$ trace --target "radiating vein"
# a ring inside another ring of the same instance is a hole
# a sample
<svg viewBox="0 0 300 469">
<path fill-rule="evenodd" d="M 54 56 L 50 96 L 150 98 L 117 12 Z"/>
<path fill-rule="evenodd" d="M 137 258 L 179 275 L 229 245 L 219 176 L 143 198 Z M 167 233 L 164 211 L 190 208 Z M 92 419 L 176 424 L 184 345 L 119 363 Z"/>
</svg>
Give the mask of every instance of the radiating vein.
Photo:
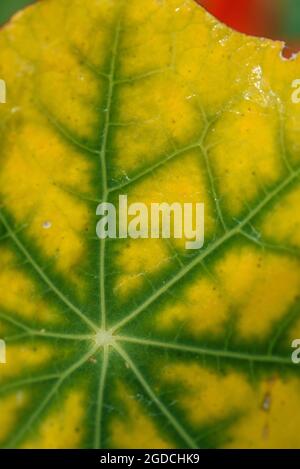
<svg viewBox="0 0 300 469">
<path fill-rule="evenodd" d="M 75 136 L 71 134 L 71 132 L 62 125 L 55 117 L 51 115 L 47 109 L 43 106 L 40 106 L 43 114 L 47 117 L 48 121 L 56 130 L 60 135 L 62 137 L 70 144 L 82 151 L 95 155 L 99 155 L 99 151 L 82 143 L 78 140 L 77 140 Z"/>
<path fill-rule="evenodd" d="M 20 329 L 25 331 L 26 332 L 31 332 L 32 330 L 29 326 L 14 318 L 13 318 L 6 314 L 2 312 L 0 312 L 0 319 L 4 320 L 4 321 L 8 322 L 14 326 L 15 326 Z"/>
<path fill-rule="evenodd" d="M 277 329 L 274 334 L 269 343 L 268 348 L 268 354 L 272 354 L 275 347 L 277 343 L 293 322 L 298 319 L 300 314 L 299 311 L 299 301 L 297 301 L 292 309 L 292 311 L 283 318 L 278 325 Z"/>
<path fill-rule="evenodd" d="M 210 166 L 208 147 L 204 147 L 204 132 L 199 142 L 175 150 L 165 155 L 152 165 L 117 185 L 108 188 L 107 157 L 111 126 L 114 95 L 114 87 L 133 83 L 156 74 L 164 73 L 169 68 L 155 69 L 124 79 L 116 77 L 118 47 L 120 32 L 120 23 L 119 21 L 111 42 L 109 72 L 105 73 L 98 70 L 84 56 L 85 64 L 95 75 L 105 79 L 105 84 L 101 82 L 101 91 L 106 87 L 103 105 L 104 117 L 101 123 L 101 140 L 97 149 L 85 145 L 65 124 L 44 110 L 51 127 L 66 142 L 81 151 L 96 155 L 100 159 L 101 179 L 101 196 L 98 201 L 89 199 L 79 193 L 69 192 L 84 200 L 100 203 L 108 201 L 110 194 L 128 187 L 167 164 L 179 156 L 192 149 L 202 149 L 204 156 L 211 192 L 215 202 L 217 216 L 226 234 L 210 244 L 186 265 L 178 258 L 179 265 L 177 273 L 142 303 L 112 328 L 112 332 L 119 330 L 131 321 L 135 319 L 163 295 L 168 292 L 206 259 L 236 235 L 243 235 L 251 241 L 269 249 L 274 248 L 246 232 L 247 224 L 267 206 L 282 191 L 299 176 L 300 170 L 294 172 L 289 161 L 284 132 L 284 117 L 280 107 L 280 130 L 279 134 L 282 159 L 290 175 L 264 198 L 250 213 L 233 228 L 229 229 L 226 225 L 215 183 L 213 170 Z M 182 352 L 211 357 L 245 361 L 253 368 L 253 363 L 284 365 L 292 365 L 290 357 L 271 355 L 272 348 L 278 338 L 282 333 L 287 322 L 281 321 L 279 329 L 269 348 L 269 354 L 261 354 L 224 349 L 207 348 L 178 343 L 170 343 L 159 340 L 124 336 L 115 337 L 116 343 L 114 347 L 128 366 L 145 392 L 189 448 L 197 447 L 196 443 L 157 395 L 135 363 L 121 345 L 134 344 L 143 347 L 150 347 L 183 353 Z M 16 381 L 1 388 L 0 394 L 22 386 L 31 385 L 49 380 L 57 380 L 24 424 L 12 438 L 10 445 L 14 444 L 24 437 L 26 433 L 41 415 L 68 377 L 86 362 L 97 351 L 96 346 L 61 374 L 46 375 Z M 11 237 L 17 247 L 42 280 L 59 299 L 64 304 L 94 331 L 98 332 L 98 327 L 57 287 L 30 253 L 22 241 L 22 237 L 17 235 L 0 211 L 0 219 L 9 232 L 0 239 Z M 94 447 L 99 449 L 103 443 L 104 394 L 109 366 L 109 346 L 105 345 L 103 349 L 103 358 L 100 373 L 96 377 L 98 385 L 95 420 Z M 99 295 L 99 313 L 101 317 L 101 328 L 106 329 L 107 316 L 106 291 L 106 242 L 104 238 L 99 244 L 99 277 L 95 276 L 95 281 Z M 65 334 L 57 332 L 37 331 L 15 319 L 0 313 L 0 317 L 25 332 L 11 337 L 40 336 L 40 337 L 73 340 L 92 340 L 92 335 Z M 295 254 L 295 252 L 281 246 L 277 248 Z M 207 117 L 203 108 L 202 113 L 207 122 Z M 103 28 L 98 19 L 98 27 Z M 93 22 L 92 14 L 88 21 Z M 210 47 L 215 46 L 212 40 Z M 135 50 L 131 51 L 135 55 Z"/>
<path fill-rule="evenodd" d="M 107 97 L 104 107 L 105 113 L 105 117 L 101 143 L 100 156 L 101 174 L 102 192 L 101 197 L 102 203 L 106 203 L 108 196 L 107 165 L 106 159 L 107 147 L 113 100 L 113 95 L 115 83 L 115 72 L 117 60 L 117 56 L 119 41 L 121 27 L 121 23 L 119 19 L 116 28 L 112 51 L 112 57 L 110 67 L 108 86 Z M 106 308 L 105 285 L 105 271 L 106 239 L 102 238 L 100 241 L 100 266 L 99 270 L 100 290 L 101 325 L 104 330 L 106 323 Z"/>
<path fill-rule="evenodd" d="M 0 219 L 3 224 L 10 235 L 11 238 L 14 242 L 18 248 L 41 278 L 56 295 L 67 307 L 71 310 L 84 322 L 91 328 L 96 331 L 99 329 L 96 326 L 88 317 L 83 314 L 81 310 L 70 301 L 55 285 L 52 281 L 34 259 L 13 230 L 0 210 Z"/>
<path fill-rule="evenodd" d="M 167 349 L 179 352 L 184 352 L 220 358 L 232 359 L 236 360 L 258 362 L 262 363 L 275 364 L 293 365 L 290 356 L 280 356 L 265 354 L 256 354 L 234 351 L 201 347 L 186 345 L 188 344 L 171 343 L 155 340 L 123 336 L 118 336 L 118 341 L 125 342 L 145 346 Z"/>
<path fill-rule="evenodd" d="M 84 340 L 91 340 L 92 337 L 91 334 L 73 334 L 48 331 L 46 329 L 42 328 L 39 330 L 34 329 L 15 319 L 11 317 L 4 313 L 0 312 L 0 319 L 1 319 L 15 326 L 20 329 L 25 331 L 24 337 L 27 336 L 38 336 L 48 338 L 71 340 L 79 341 Z M 5 337 L 4 335 L 5 341 L 16 336 L 11 336 Z"/>
<path fill-rule="evenodd" d="M 155 404 L 162 414 L 164 415 L 175 430 L 189 448 L 196 448 L 198 447 L 196 443 L 174 416 L 167 408 L 163 403 L 156 395 L 146 380 L 133 361 L 122 347 L 115 343 L 114 347 L 123 359 L 129 366 L 139 382 L 151 399 Z"/>
<path fill-rule="evenodd" d="M 134 76 L 122 79 L 119 79 L 114 82 L 117 84 L 132 84 L 135 82 L 154 76 L 162 74 L 166 72 L 171 69 L 166 67 L 167 68 L 162 68 L 153 70 Z"/>
<path fill-rule="evenodd" d="M 215 241 L 204 250 L 199 253 L 192 261 L 183 268 L 173 277 L 164 284 L 152 295 L 139 306 L 110 329 L 114 332 L 124 326 L 143 312 L 159 298 L 167 292 L 205 259 L 212 254 L 227 241 L 235 236 L 235 235 L 240 233 L 243 228 L 271 202 L 290 184 L 299 177 L 300 172 L 300 168 L 291 174 L 284 180 L 273 190 L 269 192 L 259 204 L 242 220 L 233 228 L 228 231 L 221 237 Z"/>
<path fill-rule="evenodd" d="M 220 203 L 219 196 L 217 192 L 217 191 L 211 166 L 207 149 L 206 149 L 205 145 L 201 145 L 201 148 L 204 159 L 207 172 L 208 178 L 210 184 L 210 188 L 211 192 L 214 202 L 214 204 L 216 208 L 217 216 L 225 232 L 228 230 L 223 213 Z"/>
<path fill-rule="evenodd" d="M 283 104 L 278 98 L 278 103 L 279 125 L 279 138 L 281 154 L 281 157 L 286 168 L 290 174 L 294 171 L 289 161 L 287 153 L 286 140 L 285 136 L 284 123 L 284 109 Z"/>
<path fill-rule="evenodd" d="M 119 185 L 114 185 L 109 189 L 109 193 L 112 193 L 123 190 L 125 188 L 142 179 L 146 176 L 150 174 L 163 166 L 167 163 L 189 151 L 195 149 L 200 148 L 200 138 L 199 141 L 181 148 L 177 149 L 169 154 L 162 157 L 157 162 L 146 168 L 137 174 L 129 178 L 128 181 L 121 182 Z"/>
<path fill-rule="evenodd" d="M 269 250 L 285 252 L 294 256 L 299 257 L 300 255 L 300 250 L 294 249 L 288 246 L 286 246 L 274 244 L 269 243 L 264 241 L 259 238 L 256 238 L 244 230 L 240 230 L 242 236 L 243 236 L 253 243 L 257 245 L 263 249 L 267 249 Z"/>
<path fill-rule="evenodd" d="M 103 430 L 102 432 L 103 426 L 103 416 L 104 396 L 105 386 L 107 375 L 109 359 L 109 350 L 108 346 L 104 346 L 103 351 L 103 358 L 100 376 L 98 390 L 97 404 L 96 413 L 95 424 L 94 447 L 96 449 L 100 449 L 102 446 Z"/>
<path fill-rule="evenodd" d="M 22 388 L 25 386 L 27 386 L 53 380 L 55 379 L 59 379 L 60 375 L 58 373 L 54 374 L 55 373 L 51 374 L 45 375 L 35 377 L 25 378 L 6 385 L 0 387 L 0 395 L 2 395 L 15 389 Z"/>
<path fill-rule="evenodd" d="M 35 422 L 41 413 L 49 403 L 66 379 L 78 369 L 87 362 L 90 357 L 97 351 L 97 347 L 95 347 L 87 353 L 67 369 L 50 389 L 40 404 L 36 409 L 31 415 L 24 425 L 16 433 L 6 447 L 13 448 L 19 442 L 27 431 Z"/>
</svg>

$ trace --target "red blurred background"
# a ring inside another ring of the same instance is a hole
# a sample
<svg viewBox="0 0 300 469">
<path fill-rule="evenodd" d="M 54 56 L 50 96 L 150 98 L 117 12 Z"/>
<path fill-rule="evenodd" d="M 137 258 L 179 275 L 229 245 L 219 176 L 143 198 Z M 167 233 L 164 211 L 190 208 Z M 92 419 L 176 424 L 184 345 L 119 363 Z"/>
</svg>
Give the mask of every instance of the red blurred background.
<svg viewBox="0 0 300 469">
<path fill-rule="evenodd" d="M 236 30 L 252 35 L 284 40 L 287 46 L 285 51 L 285 55 L 289 56 L 292 52 L 300 50 L 300 0 L 196 0 L 211 13 L 223 22 Z"/>
</svg>

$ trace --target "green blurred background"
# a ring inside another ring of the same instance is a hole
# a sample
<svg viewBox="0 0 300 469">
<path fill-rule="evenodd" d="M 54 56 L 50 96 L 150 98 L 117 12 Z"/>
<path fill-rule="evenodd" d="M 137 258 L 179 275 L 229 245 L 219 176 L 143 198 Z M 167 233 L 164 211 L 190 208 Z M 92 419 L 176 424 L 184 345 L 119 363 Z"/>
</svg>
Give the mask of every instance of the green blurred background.
<svg viewBox="0 0 300 469">
<path fill-rule="evenodd" d="M 285 14 L 283 20 L 282 29 L 283 33 L 287 36 L 285 37 L 298 40 L 300 39 L 300 0 L 284 0 L 284 6 L 283 8 L 286 12 L 286 16 Z"/>
<path fill-rule="evenodd" d="M 6 22 L 14 13 L 22 8 L 27 5 L 31 4 L 35 0 L 0 0 L 0 24 L 2 24 Z"/>
</svg>

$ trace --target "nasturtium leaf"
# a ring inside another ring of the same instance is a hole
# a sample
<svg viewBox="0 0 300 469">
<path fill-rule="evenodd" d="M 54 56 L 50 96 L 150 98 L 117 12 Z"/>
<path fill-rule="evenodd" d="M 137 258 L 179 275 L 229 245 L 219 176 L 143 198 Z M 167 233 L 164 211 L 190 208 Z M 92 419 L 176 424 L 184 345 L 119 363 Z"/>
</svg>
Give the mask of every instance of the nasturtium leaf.
<svg viewBox="0 0 300 469">
<path fill-rule="evenodd" d="M 300 369 L 291 361 L 291 342 L 299 337 L 300 249 L 300 106 L 292 101 L 293 82 L 300 77 L 300 58 L 288 61 L 281 58 L 282 44 L 239 34 L 222 25 L 191 0 L 73 0 L 44 0 L 18 14 L 0 33 L 0 78 L 7 82 L 7 103 L 0 106 L 1 143 L 0 190 L 0 335 L 7 343 L 7 364 L 0 364 L 0 443 L 2 447 L 35 448 L 118 448 L 235 447 L 258 448 L 300 447 Z M 117 204 L 119 194 L 134 202 L 205 203 L 205 244 L 197 252 L 185 249 L 184 239 L 98 239 L 96 235 L 96 208 L 102 200 Z"/>
</svg>

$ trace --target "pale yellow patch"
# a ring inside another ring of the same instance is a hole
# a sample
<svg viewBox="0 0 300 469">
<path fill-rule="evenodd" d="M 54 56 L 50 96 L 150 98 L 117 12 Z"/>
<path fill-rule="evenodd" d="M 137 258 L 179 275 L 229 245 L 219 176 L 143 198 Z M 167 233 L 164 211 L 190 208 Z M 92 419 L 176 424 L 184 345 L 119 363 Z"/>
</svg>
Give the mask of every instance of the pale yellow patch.
<svg viewBox="0 0 300 469">
<path fill-rule="evenodd" d="M 214 116 L 233 102 L 239 94 L 243 93 L 245 98 L 258 103 L 263 103 L 272 98 L 272 91 L 268 85 L 268 82 L 264 83 L 264 77 L 258 76 L 258 69 L 263 56 L 270 66 L 279 51 L 279 45 L 263 43 L 258 39 L 236 34 L 231 30 L 218 23 L 211 17 L 198 10 L 194 15 L 193 21 L 176 34 L 176 69 L 179 75 L 186 81 L 191 83 L 195 93 L 209 115 Z M 239 66 L 243 62 L 243 67 Z"/>
<path fill-rule="evenodd" d="M 202 425 L 216 421 L 219 419 L 227 418 L 242 410 L 244 406 L 253 396 L 253 391 L 242 375 L 236 372 L 231 372 L 227 374 L 221 375 L 213 371 L 208 370 L 196 364 L 180 363 L 175 362 L 163 368 L 161 374 L 164 382 L 177 385 L 182 385 L 182 393 L 176 395 L 179 407 L 184 411 L 187 418 L 193 426 Z"/>
<path fill-rule="evenodd" d="M 214 215 L 212 203 L 205 171 L 203 166 L 204 162 L 202 153 L 198 148 L 187 152 L 182 158 L 174 160 L 167 165 L 163 165 L 155 174 L 155 177 L 147 177 L 133 187 L 128 196 L 128 204 L 138 201 L 146 205 L 150 214 L 151 210 L 151 203 L 161 203 L 172 204 L 178 202 L 182 204 L 187 203 L 193 204 L 193 219 L 195 222 L 195 203 L 205 203 L 205 237 L 210 237 L 216 228 L 216 221 Z M 180 249 L 185 249 L 185 244 L 187 240 L 184 235 L 181 239 L 174 239 L 174 231 L 171 230 L 171 238 L 175 246 Z"/>
<path fill-rule="evenodd" d="M 241 248 L 227 253 L 223 259 L 217 264 L 215 272 L 229 304 L 237 317 L 237 329 L 240 336 L 244 338 L 263 337 L 269 332 L 274 322 L 288 313 L 298 294 L 300 286 L 300 269 L 297 261 L 289 257 L 245 248 Z"/>
<path fill-rule="evenodd" d="M 19 132 L 19 144 L 10 141 L 9 150 L 3 164 L 0 179 L 2 196 L 9 206 L 17 225 L 26 225 L 23 234 L 27 234 L 43 252 L 46 257 L 52 260 L 62 273 L 68 273 L 69 280 L 76 281 L 72 270 L 84 257 L 86 250 L 86 241 L 80 235 L 86 227 L 90 227 L 90 213 L 88 207 L 80 200 L 60 188 L 65 184 L 76 192 L 77 186 L 79 193 L 87 186 L 87 170 L 89 166 L 86 161 L 79 157 L 77 152 L 66 153 L 65 149 L 59 140 L 41 127 L 28 124 Z M 56 171 L 59 159 L 60 171 Z M 52 158 L 54 153 L 57 158 Z"/>
<path fill-rule="evenodd" d="M 297 188 L 281 199 L 270 213 L 269 213 L 261 224 L 262 237 L 272 243 L 276 243 L 281 245 L 299 248 L 300 246 L 300 214 L 299 210 L 300 198 L 300 190 Z"/>
<path fill-rule="evenodd" d="M 72 46 L 72 50 L 80 52 L 79 56 L 86 65 L 92 65 L 96 77 L 98 71 L 102 71 L 108 67 L 107 60 L 107 52 L 112 44 L 112 34 L 117 27 L 120 13 L 119 9 L 122 9 L 122 2 L 113 2 L 109 0 L 94 1 L 93 3 L 84 3 L 80 0 L 75 0 L 72 4 L 72 15 L 67 13 L 67 21 L 69 42 Z M 68 1 L 64 0 L 66 11 L 69 7 Z M 88 40 L 93 36 L 93 41 Z M 77 25 L 80 24 L 80 29 Z"/>
<path fill-rule="evenodd" d="M 27 276 L 25 272 L 18 268 L 18 260 L 14 254 L 8 249 L 3 247 L 0 251 L 1 268 L 0 273 L 0 288 L 1 292 L 0 299 L 0 306 L 5 310 L 12 311 L 14 315 L 30 319 L 35 319 L 41 322 L 57 322 L 63 318 L 60 319 L 57 311 L 42 300 L 41 292 L 32 279 Z"/>
<path fill-rule="evenodd" d="M 201 138 L 204 128 L 204 121 L 196 100 L 191 99 L 193 95 L 193 90 L 189 81 L 182 80 L 178 73 L 177 64 L 177 30 L 179 31 L 192 20 L 195 12 L 191 9 L 191 5 L 183 5 L 177 1 L 166 4 L 155 2 L 148 3 L 145 9 L 141 9 L 139 1 L 135 0 L 131 3 L 131 8 L 125 8 L 125 19 L 130 22 L 132 28 L 123 30 L 122 42 L 118 74 L 118 91 L 119 103 L 117 115 L 117 121 L 123 125 L 116 128 L 115 139 L 117 174 L 129 173 L 141 166 L 149 166 L 175 151 L 174 146 L 181 148 Z M 180 8 L 180 14 L 174 15 Z M 153 28 L 153 21 L 155 17 L 155 28 Z"/>
<path fill-rule="evenodd" d="M 142 448 L 146 449 L 161 448 L 161 449 L 174 448 L 174 443 L 173 445 L 169 438 L 164 436 L 155 422 L 150 416 L 146 414 L 142 406 L 135 398 L 134 394 L 130 394 L 130 390 L 119 384 L 118 389 L 118 396 L 120 401 L 125 407 L 126 411 L 126 415 L 122 418 L 114 416 L 112 419 L 109 427 L 110 431 L 112 446 L 120 449 L 124 448 L 131 449 L 137 449 Z"/>
<path fill-rule="evenodd" d="M 55 117 L 59 125 L 64 125 L 67 131 L 75 135 L 75 139 L 90 138 L 94 144 L 95 138 L 94 136 L 99 124 L 99 116 L 94 111 L 93 107 L 86 104 L 99 101 L 99 88 L 105 89 L 104 84 L 97 80 L 91 72 L 87 71 L 85 67 L 80 68 L 77 65 L 78 58 L 66 54 L 66 50 L 54 49 L 56 55 L 50 54 L 44 64 L 47 69 L 47 73 L 40 72 L 38 79 L 39 98 L 44 106 L 51 115 Z M 67 87 L 64 78 L 66 74 L 70 74 Z M 74 94 L 79 99 L 74 100 Z"/>
<path fill-rule="evenodd" d="M 284 380 L 275 377 L 273 380 L 262 382 L 256 394 L 246 405 L 248 409 L 244 416 L 231 428 L 227 434 L 229 441 L 226 445 L 227 448 L 274 449 L 293 449 L 300 448 L 299 426 L 300 422 L 298 411 L 300 405 L 299 390 L 299 383 L 297 379 L 293 378 L 288 378 Z"/>
<path fill-rule="evenodd" d="M 29 437 L 22 445 L 21 448 L 30 449 L 71 449 L 79 447 L 85 433 L 84 418 L 86 410 L 85 405 L 85 393 L 79 390 L 77 391 L 72 390 L 68 396 L 59 404 L 59 408 L 56 407 L 44 420 L 33 437 Z"/>
<path fill-rule="evenodd" d="M 21 341 L 18 345 L 9 343 L 6 346 L 6 364 L 0 366 L 0 383 L 4 383 L 6 379 L 17 377 L 21 371 L 27 370 L 30 371 L 41 367 L 44 365 L 49 364 L 51 360 L 57 359 L 58 352 L 53 349 L 53 347 L 39 343 L 33 344 L 23 344 Z M 63 353 L 61 349 L 59 353 Z"/>
<path fill-rule="evenodd" d="M 148 210 L 149 234 L 151 225 L 151 203 L 163 203 L 172 204 L 177 202 L 193 204 L 193 218 L 195 222 L 195 203 L 205 203 L 205 236 L 211 235 L 215 226 L 210 198 L 205 177 L 200 165 L 203 157 L 198 149 L 189 152 L 180 160 L 176 160 L 156 172 L 155 179 L 149 177 L 137 184 L 130 192 L 128 196 L 128 206 L 136 202 L 145 204 Z M 115 289 L 121 296 L 142 286 L 145 280 L 145 276 L 160 270 L 164 267 L 170 265 L 176 255 L 176 249 L 185 249 L 186 239 L 183 232 L 182 239 L 174 239 L 173 222 L 171 216 L 171 240 L 174 247 L 173 251 L 165 241 L 152 239 L 128 241 L 124 247 L 120 249 L 116 262 L 122 273 L 118 278 Z M 183 164 L 186 172 L 181 172 Z"/>
<path fill-rule="evenodd" d="M 215 126 L 214 131 L 208 141 L 208 145 L 213 145 L 209 153 L 210 158 L 215 169 L 218 183 L 218 191 L 231 215 L 236 216 L 248 207 L 256 197 L 265 195 L 262 189 L 266 189 L 283 175 L 278 145 L 279 138 L 277 135 L 279 131 L 276 107 L 267 109 L 252 102 L 244 101 L 230 107 L 228 111 L 224 111 L 223 115 Z"/>
<path fill-rule="evenodd" d="M 14 429 L 18 421 L 20 413 L 24 408 L 28 402 L 29 398 L 28 393 L 22 390 L 18 390 L 13 392 L 12 394 L 6 397 L 0 399 L 0 442 L 3 442 L 10 434 Z"/>
<path fill-rule="evenodd" d="M 129 240 L 121 249 L 115 260 L 117 268 L 120 269 L 120 273 L 117 278 L 114 290 L 119 297 L 124 299 L 147 283 L 147 278 L 164 268 L 170 263 L 170 254 L 166 245 L 162 240 L 148 240 L 140 239 L 138 240 Z"/>
<path fill-rule="evenodd" d="M 102 48 L 109 41 L 111 24 L 117 10 L 108 2 L 102 2 L 101 8 L 96 2 L 82 14 L 82 2 L 74 2 L 72 15 L 67 14 L 69 7 L 65 0 L 59 3 L 51 1 L 27 10 L 18 16 L 15 21 L 5 28 L 2 37 L 6 46 L 1 49 L 1 76 L 5 77 L 9 94 L 9 103 L 1 109 L 1 120 L 6 126 L 2 141 L 2 167 L 0 182 L 3 203 L 8 207 L 17 224 L 29 223 L 26 232 L 48 259 L 54 260 L 56 267 L 72 281 L 83 286 L 83 278 L 79 279 L 74 270 L 86 256 L 86 240 L 82 235 L 88 227 L 92 232 L 89 208 L 78 199 L 59 188 L 64 185 L 76 192 L 91 192 L 90 178 L 95 170 L 95 155 L 85 153 L 68 139 L 67 132 L 76 141 L 86 138 L 88 147 L 98 145 L 98 132 L 101 113 L 94 111 L 104 91 L 96 72 L 91 71 L 88 64 L 95 58 L 97 45 Z M 103 68 L 106 62 L 105 48 L 101 57 L 97 50 L 98 63 L 94 66 Z M 98 21 L 105 17 L 106 27 L 100 29 Z M 51 228 L 45 230 L 42 225 L 46 222 L 51 222 Z M 80 31 L 73 25 L 80 19 Z M 95 37 L 89 47 L 86 38 Z M 87 63 L 82 65 L 82 55 Z"/>
<path fill-rule="evenodd" d="M 90 104 L 92 100 L 97 103 L 99 94 L 98 87 L 99 79 L 86 68 L 82 66 L 76 52 L 88 53 L 84 40 L 78 41 L 78 28 L 74 28 L 74 21 L 79 19 L 82 26 L 81 33 L 85 33 L 87 37 L 95 31 L 95 23 L 88 23 L 88 10 L 84 16 L 81 9 L 83 4 L 74 5 L 74 15 L 66 15 L 68 5 L 64 0 L 58 6 L 52 1 L 48 7 L 43 5 L 25 12 L 19 16 L 17 21 L 5 30 L 15 51 L 23 60 L 23 76 L 13 75 L 11 68 L 11 58 L 3 67 L 8 81 L 14 79 L 15 87 L 11 91 L 13 100 L 20 84 L 18 80 L 22 80 L 22 86 L 33 93 L 38 103 L 45 105 L 50 112 L 55 115 L 58 120 L 64 123 L 69 130 L 80 138 L 93 138 L 99 118 Z M 26 104 L 27 112 L 30 105 L 26 99 L 28 95 L 24 94 L 21 104 Z M 101 67 L 103 67 L 106 54 L 102 54 Z M 67 74 L 70 80 L 63 80 Z M 99 45 L 103 44 L 103 40 L 99 40 Z M 75 95 L 80 99 L 74 99 Z M 63 100 L 64 106 L 60 105 Z M 102 35 L 98 33 L 97 38 Z M 85 16 L 86 21 L 82 21 Z M 68 41 L 64 40 L 68 36 Z"/>
<path fill-rule="evenodd" d="M 300 269 L 297 262 L 290 257 L 268 253 L 248 248 L 238 248 L 227 252 L 222 260 L 217 262 L 211 271 L 214 281 L 205 273 L 200 273 L 200 277 L 182 291 L 182 298 L 163 308 L 157 316 L 156 323 L 158 329 L 174 329 L 180 325 L 187 334 L 197 337 L 203 332 L 209 332 L 217 335 L 222 333 L 222 327 L 230 318 L 231 312 L 236 318 L 236 326 L 239 336 L 245 338 L 264 337 L 270 330 L 275 321 L 283 317 L 294 303 L 297 297 L 300 287 Z"/>
<path fill-rule="evenodd" d="M 190 285 L 183 291 L 181 299 L 176 301 L 171 305 L 164 308 L 157 317 L 156 323 L 158 329 L 171 329 L 176 330 L 183 327 L 191 335 L 197 337 L 200 333 L 209 331 L 216 334 L 220 333 L 225 320 L 228 318 L 228 307 L 219 289 L 214 282 L 205 278 L 200 278 Z"/>
<path fill-rule="evenodd" d="M 197 104 L 192 99 L 192 93 L 188 86 L 176 81 L 173 72 L 165 72 L 140 81 L 133 86 L 129 85 L 121 89 L 120 96 L 119 120 L 123 125 L 116 128 L 116 150 L 119 156 L 116 162 L 119 175 L 125 172 L 130 174 L 133 168 L 148 167 L 152 164 L 179 152 L 183 148 L 200 140 L 204 130 L 203 120 Z"/>
<path fill-rule="evenodd" d="M 177 363 L 164 368 L 162 374 L 164 381 L 177 385 L 182 384 L 183 388 L 182 393 L 177 395 L 178 404 L 185 413 L 190 422 L 195 426 L 215 423 L 216 424 L 224 419 L 234 417 L 235 421 L 216 438 L 227 442 L 222 445 L 228 448 L 299 448 L 300 442 L 298 429 L 299 425 L 299 418 L 295 412 L 300 404 L 298 388 L 298 381 L 294 378 L 281 379 L 276 375 L 265 378 L 252 386 L 245 376 L 234 371 L 229 371 L 219 374 L 194 364 L 182 363 Z"/>
</svg>

